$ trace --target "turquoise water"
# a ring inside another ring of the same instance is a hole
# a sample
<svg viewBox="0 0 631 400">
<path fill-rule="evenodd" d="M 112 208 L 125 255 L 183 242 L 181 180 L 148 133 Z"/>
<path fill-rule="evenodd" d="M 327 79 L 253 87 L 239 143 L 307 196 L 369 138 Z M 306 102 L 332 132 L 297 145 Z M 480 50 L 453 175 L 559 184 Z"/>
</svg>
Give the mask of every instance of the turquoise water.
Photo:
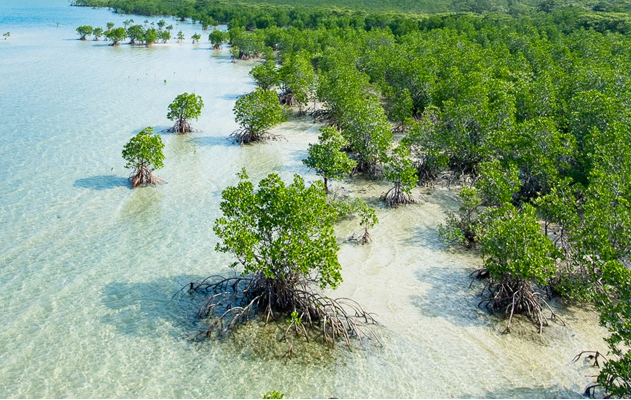
<svg viewBox="0 0 631 400">
<path fill-rule="evenodd" d="M 205 37 L 199 45 L 174 43 L 149 48 L 122 46 L 113 49 L 101 41 L 78 41 L 74 29 L 80 25 L 104 26 L 109 20 L 119 25 L 128 18 L 103 10 L 69 7 L 65 0 L 0 0 L 0 32 L 11 31 L 11 38 L 0 41 L 0 311 L 0 397 L 260 397 L 269 390 L 278 390 L 290 397 L 579 397 L 594 371 L 570 360 L 580 350 L 605 348 L 595 313 L 574 309 L 561 309 L 567 326 L 552 325 L 540 338 L 529 324 L 517 325 L 514 335 L 500 335 L 502 323 L 477 309 L 479 287 L 469 288 L 467 274 L 479 264 L 477 256 L 446 248 L 435 232 L 445 209 L 455 207 L 455 192 L 445 189 L 423 194 L 428 202 L 396 210 L 379 209 L 380 224 L 372 232 L 374 242 L 369 246 L 354 246 L 344 241 L 357 226 L 347 221 L 339 227 L 344 283 L 335 295 L 352 297 L 378 316 L 383 346 L 370 346 L 350 352 L 341 346 L 333 350 L 306 348 L 292 360 L 282 358 L 287 345 L 273 339 L 276 332 L 249 325 L 233 338 L 215 343 L 193 339 L 200 327 L 194 316 L 201 298 L 173 295 L 189 281 L 225 271 L 230 257 L 214 252 L 213 220 L 219 216 L 220 190 L 236 182 L 236 172 L 245 167 L 255 181 L 273 171 L 288 180 L 294 172 L 315 179 L 301 164 L 309 142 L 315 142 L 319 128 L 307 119 L 293 119 L 275 130 L 286 139 L 255 146 L 236 147 L 226 139 L 236 127 L 231 110 L 237 97 L 254 88 L 247 71 L 254 63 L 230 63 L 227 50 L 212 51 Z M 132 135 L 150 125 L 160 131 L 168 127 L 167 107 L 176 95 L 186 91 L 202 95 L 205 106 L 196 125 L 201 131 L 183 136 L 164 133 L 166 167 L 157 173 L 167 182 L 159 186 L 130 190 L 121 150 Z M 385 185 L 347 182 L 342 185 L 373 203 Z M 202 29 L 196 25 L 178 23 L 188 37 Z M 147 17 L 133 17 L 138 24 Z"/>
</svg>

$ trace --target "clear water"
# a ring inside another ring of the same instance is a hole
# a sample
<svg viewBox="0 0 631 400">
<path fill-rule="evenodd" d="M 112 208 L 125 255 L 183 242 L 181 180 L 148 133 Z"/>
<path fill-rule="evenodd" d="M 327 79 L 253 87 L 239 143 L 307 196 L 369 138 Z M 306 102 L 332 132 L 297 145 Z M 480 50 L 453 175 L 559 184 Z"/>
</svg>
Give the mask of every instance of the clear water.
<svg viewBox="0 0 631 400">
<path fill-rule="evenodd" d="M 273 339 L 277 332 L 254 325 L 246 327 L 231 339 L 217 342 L 191 340 L 199 327 L 194 315 L 201 298 L 173 295 L 191 280 L 226 271 L 229 257 L 214 252 L 213 220 L 219 215 L 220 190 L 236 182 L 235 173 L 245 166 L 255 181 L 273 171 L 288 179 L 297 172 L 311 179 L 317 178 L 301 165 L 308 143 L 316 140 L 318 128 L 307 119 L 292 120 L 277 129 L 286 139 L 255 146 L 237 147 L 226 139 L 236 127 L 231 111 L 237 97 L 254 88 L 247 72 L 252 64 L 231 64 L 226 50 L 212 51 L 208 42 L 159 45 L 152 48 L 108 47 L 104 42 L 76 41 L 75 27 L 85 24 L 97 26 L 130 18 L 103 10 L 69 7 L 65 0 L 0 0 L 0 32 L 11 31 L 11 38 L 0 43 L 0 397 L 258 397 L 272 389 L 296 397 L 579 397 L 595 371 L 571 359 L 581 350 L 605 348 L 595 313 L 573 308 L 560 308 L 567 326 L 553 325 L 540 337 L 530 324 L 517 324 L 512 335 L 501 335 L 502 322 L 477 309 L 479 286 L 469 287 L 468 273 L 480 264 L 476 255 L 447 248 L 437 236 L 437 224 L 443 220 L 443 210 L 455 207 L 455 193 L 446 189 L 423 193 L 427 202 L 396 210 L 379 209 L 380 224 L 372 230 L 373 244 L 359 247 L 343 241 L 357 227 L 350 221 L 339 226 L 344 282 L 334 295 L 352 297 L 377 314 L 383 347 L 369 345 L 350 352 L 341 346 L 333 350 L 305 346 L 291 361 L 282 357 L 288 346 Z M 157 173 L 168 183 L 131 191 L 120 150 L 133 134 L 150 125 L 159 131 L 168 127 L 167 106 L 177 94 L 187 91 L 202 95 L 205 105 L 195 134 L 180 136 L 164 133 L 166 167 Z M 345 188 L 373 202 L 386 186 L 376 183 L 344 182 Z M 180 23 L 176 28 L 190 37 L 200 26 Z M 136 23 L 148 18 L 135 16 Z"/>
</svg>

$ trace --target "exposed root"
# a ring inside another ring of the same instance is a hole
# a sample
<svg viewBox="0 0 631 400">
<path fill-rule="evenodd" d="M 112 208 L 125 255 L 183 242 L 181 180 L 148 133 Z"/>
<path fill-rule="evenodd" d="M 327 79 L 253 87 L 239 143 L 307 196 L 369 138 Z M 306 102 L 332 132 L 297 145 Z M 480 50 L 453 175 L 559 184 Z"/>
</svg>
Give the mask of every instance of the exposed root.
<svg viewBox="0 0 631 400">
<path fill-rule="evenodd" d="M 425 157 L 423 160 L 415 161 L 413 164 L 417 171 L 418 182 L 420 186 L 430 187 L 434 187 L 435 183 L 440 177 L 439 171 L 441 170 L 435 166 L 435 164 L 430 162 L 429 157 Z"/>
<path fill-rule="evenodd" d="M 195 131 L 194 127 L 185 119 L 183 118 L 179 118 L 176 122 L 174 126 L 166 130 L 168 132 L 176 133 L 181 134 L 193 132 Z"/>
<path fill-rule="evenodd" d="M 361 339 L 368 338 L 379 339 L 369 325 L 377 323 L 372 315 L 362 309 L 360 305 L 354 301 L 346 298 L 332 299 L 315 292 L 311 288 L 318 284 L 316 279 L 297 274 L 293 274 L 283 280 L 267 278 L 260 272 L 252 275 L 228 277 L 212 276 L 198 283 L 192 281 L 188 286 L 188 292 L 207 292 L 210 296 L 197 313 L 199 317 L 208 319 L 210 324 L 205 334 L 209 337 L 220 337 L 227 334 L 236 327 L 258 314 L 264 314 L 267 322 L 276 316 L 292 314 L 292 322 L 286 332 L 286 336 L 292 328 L 300 335 L 304 335 L 309 340 L 307 328 L 318 332 L 325 344 L 333 345 L 341 338 L 349 347 L 353 338 Z"/>
<path fill-rule="evenodd" d="M 307 111 L 308 114 L 313 117 L 313 121 L 314 123 L 319 122 L 331 123 L 332 121 L 332 117 L 330 111 L 327 109 L 321 108 L 317 108 L 313 107 Z"/>
<path fill-rule="evenodd" d="M 591 363 L 592 368 L 593 367 L 600 367 L 599 357 L 603 358 L 605 362 L 607 362 L 607 358 L 601 353 L 597 351 L 582 351 L 574 357 L 572 361 L 575 362 L 579 360 L 586 354 L 585 359 L 586 360 Z"/>
<path fill-rule="evenodd" d="M 396 184 L 380 197 L 381 200 L 385 202 L 386 206 L 391 207 L 397 207 L 400 205 L 404 205 L 416 203 L 416 201 L 412 195 L 405 193 L 402 189 L 400 184 Z"/>
<path fill-rule="evenodd" d="M 501 280 L 497 281 L 491 278 L 483 289 L 482 294 L 484 298 L 477 306 L 484 307 L 493 312 L 500 312 L 508 317 L 508 324 L 502 333 L 509 333 L 512 320 L 515 314 L 521 314 L 525 315 L 534 323 L 539 326 L 539 333 L 541 334 L 544 326 L 548 326 L 550 320 L 563 322 L 544 299 L 541 293 L 535 289 L 532 283 L 524 280 L 507 277 L 503 277 Z M 550 312 L 550 316 L 544 315 L 544 308 Z M 481 276 L 485 274 L 479 270 L 474 272 Z"/>
<path fill-rule="evenodd" d="M 278 138 L 278 136 L 273 134 L 267 133 L 254 132 L 247 128 L 243 128 L 235 131 L 229 135 L 234 138 L 235 143 L 239 143 L 240 145 L 249 144 L 255 142 L 263 142 L 267 140 L 273 140 Z"/>
<path fill-rule="evenodd" d="M 286 91 L 278 94 L 279 101 L 281 105 L 290 106 L 288 107 L 293 107 L 298 105 L 298 103 L 295 96 L 293 92 L 289 90 Z"/>
<path fill-rule="evenodd" d="M 472 272 L 469 276 L 472 280 L 469 286 L 470 289 L 475 279 L 479 280 L 488 279 L 490 275 L 487 269 L 485 268 L 481 268 Z"/>
<path fill-rule="evenodd" d="M 137 170 L 132 173 L 129 178 L 131 182 L 133 188 L 142 185 L 147 185 L 149 184 L 154 186 L 159 183 L 163 182 L 162 179 L 152 174 L 151 170 L 148 169 L 147 166 L 143 165 Z"/>
<path fill-rule="evenodd" d="M 354 232 L 348 240 L 359 244 L 364 245 L 372 242 L 372 239 L 368 231 L 368 227 L 364 227 L 364 229 L 363 234 L 357 236 Z"/>
<path fill-rule="evenodd" d="M 595 393 L 597 388 L 601 386 L 599 383 L 590 383 L 586 388 L 583 395 L 586 396 L 590 398 L 595 398 Z M 609 396 L 605 396 L 604 398 L 609 398 Z"/>
<path fill-rule="evenodd" d="M 352 170 L 351 175 L 358 174 L 362 174 L 369 179 L 373 180 L 377 180 L 383 177 L 383 168 L 375 161 L 356 160 L 357 164 L 355 168 Z M 349 147 L 341 150 L 348 152 L 352 151 Z"/>
</svg>

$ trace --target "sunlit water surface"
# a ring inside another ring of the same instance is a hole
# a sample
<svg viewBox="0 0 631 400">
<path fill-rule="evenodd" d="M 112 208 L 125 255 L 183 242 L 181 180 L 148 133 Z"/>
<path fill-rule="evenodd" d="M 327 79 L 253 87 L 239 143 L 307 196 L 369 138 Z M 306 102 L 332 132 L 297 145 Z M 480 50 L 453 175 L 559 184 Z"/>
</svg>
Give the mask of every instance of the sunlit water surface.
<svg viewBox="0 0 631 400">
<path fill-rule="evenodd" d="M 75 28 L 83 23 L 101 27 L 109 20 L 119 25 L 131 16 L 116 15 L 106 10 L 69 7 L 64 0 L 0 0 L 0 32 L 11 31 L 11 38 L 0 41 L 0 397 L 258 397 L 272 389 L 296 397 L 579 397 L 595 372 L 572 358 L 581 350 L 605 348 L 595 312 L 560 308 L 566 326 L 552 324 L 541 336 L 528 324 L 517 324 L 511 336 L 499 333 L 505 324 L 477 308 L 479 284 L 470 288 L 468 274 L 480 264 L 477 256 L 444 245 L 436 233 L 445 209 L 455 209 L 457 197 L 452 190 L 422 192 L 427 202 L 395 210 L 378 209 L 380 224 L 371 231 L 374 242 L 366 246 L 355 246 L 344 240 L 357 230 L 356 221 L 345 221 L 338 228 L 344 282 L 334 295 L 356 298 L 368 310 L 377 313 L 382 347 L 369 344 L 350 352 L 342 345 L 333 350 L 307 345 L 291 359 L 282 358 L 288 344 L 276 342 L 274 328 L 250 325 L 220 343 L 191 339 L 200 328 L 194 311 L 203 299 L 175 294 L 185 284 L 213 273 L 227 272 L 229 257 L 215 252 L 214 219 L 218 217 L 221 189 L 238 181 L 235 174 L 245 166 L 254 180 L 274 172 L 289 180 L 295 172 L 313 180 L 317 178 L 300 163 L 319 128 L 308 119 L 293 119 L 275 130 L 286 139 L 244 148 L 231 144 L 227 137 L 236 128 L 231 111 L 238 96 L 254 89 L 247 72 L 253 63 L 231 64 L 227 50 L 211 51 L 206 35 L 199 26 L 181 23 L 174 30 L 182 29 L 188 38 L 196 31 L 204 34 L 202 44 L 157 45 L 150 49 L 125 45 L 113 49 L 102 42 L 76 40 Z M 178 93 L 195 91 L 206 104 L 196 125 L 201 131 L 185 136 L 164 133 L 166 166 L 157 173 L 167 182 L 159 186 L 130 190 L 120 150 L 133 134 L 150 125 L 160 131 L 168 127 L 167 106 Z M 379 183 L 344 182 L 339 185 L 379 207 L 377 197 L 387 187 Z M 148 18 L 135 16 L 136 24 Z"/>
</svg>

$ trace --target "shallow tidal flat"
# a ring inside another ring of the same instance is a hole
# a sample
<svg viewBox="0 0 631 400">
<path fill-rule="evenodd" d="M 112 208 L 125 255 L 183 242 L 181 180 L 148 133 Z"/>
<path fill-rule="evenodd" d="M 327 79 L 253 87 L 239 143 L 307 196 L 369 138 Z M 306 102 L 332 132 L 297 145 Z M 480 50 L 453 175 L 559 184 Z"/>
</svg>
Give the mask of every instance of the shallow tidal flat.
<svg viewBox="0 0 631 400">
<path fill-rule="evenodd" d="M 213 251 L 217 240 L 212 231 L 223 189 L 237 182 L 236 173 L 244 167 L 255 182 L 273 171 L 288 181 L 295 172 L 313 181 L 318 178 L 301 164 L 309 143 L 316 141 L 319 127 L 308 118 L 292 119 L 274 130 L 284 139 L 242 148 L 229 142 L 228 135 L 237 128 L 231 112 L 237 97 L 254 89 L 248 70 L 254 63 L 231 63 L 226 49 L 213 52 L 200 26 L 178 23 L 188 38 L 196 31 L 204 35 L 200 45 L 184 44 L 110 48 L 104 42 L 78 41 L 74 29 L 80 25 L 103 26 L 129 18 L 106 11 L 68 6 L 66 0 L 4 0 L 0 5 L 0 29 L 11 32 L 11 38 L 0 43 L 0 284 L 0 397 L 258 397 L 272 389 L 291 397 L 580 397 L 595 371 L 571 359 L 582 350 L 605 349 L 595 313 L 556 304 L 566 325 L 552 324 L 540 337 L 528 322 L 517 322 L 510 335 L 502 335 L 503 322 L 477 308 L 481 286 L 467 277 L 480 263 L 478 255 L 446 246 L 438 236 L 437 227 L 444 219 L 444 210 L 457 208 L 455 189 L 414 190 L 425 199 L 418 204 L 393 210 L 381 208 L 376 198 L 387 188 L 385 183 L 351 180 L 337 185 L 377 206 L 380 222 L 371 232 L 373 243 L 362 247 L 345 241 L 358 228 L 357 221 L 343 220 L 337 228 L 344 284 L 329 295 L 351 297 L 376 314 L 382 347 L 370 342 L 351 351 L 340 345 L 333 350 L 307 346 L 291 360 L 282 357 L 286 344 L 276 342 L 276 333 L 252 323 L 232 338 L 218 342 L 192 340 L 200 326 L 194 315 L 202 297 L 175 294 L 187 283 L 214 273 L 228 273 L 229 257 Z M 195 133 L 181 136 L 161 132 L 165 147 L 165 168 L 157 172 L 167 183 L 131 191 L 120 150 L 132 135 L 150 125 L 161 131 L 171 124 L 166 118 L 168 104 L 183 91 L 202 95 L 205 105 Z"/>
</svg>

